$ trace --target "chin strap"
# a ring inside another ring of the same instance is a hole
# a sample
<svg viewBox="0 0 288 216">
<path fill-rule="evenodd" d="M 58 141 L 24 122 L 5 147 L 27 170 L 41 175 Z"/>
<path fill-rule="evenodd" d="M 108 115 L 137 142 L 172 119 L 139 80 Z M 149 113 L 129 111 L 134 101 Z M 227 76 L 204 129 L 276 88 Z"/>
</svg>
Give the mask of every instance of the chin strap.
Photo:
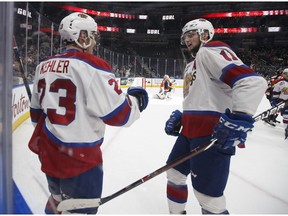
<svg viewBox="0 0 288 216">
<path fill-rule="evenodd" d="M 85 51 L 87 48 L 91 46 L 92 42 L 92 41 L 91 39 L 88 45 L 84 44 L 86 43 L 80 44 L 76 39 L 75 42 L 79 47 Z"/>
</svg>

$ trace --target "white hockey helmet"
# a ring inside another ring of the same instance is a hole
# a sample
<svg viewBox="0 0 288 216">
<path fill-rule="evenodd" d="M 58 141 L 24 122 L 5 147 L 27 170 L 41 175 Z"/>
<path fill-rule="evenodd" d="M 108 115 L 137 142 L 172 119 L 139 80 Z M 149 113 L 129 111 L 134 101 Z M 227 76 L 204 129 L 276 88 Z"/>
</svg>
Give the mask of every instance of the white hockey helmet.
<svg viewBox="0 0 288 216">
<path fill-rule="evenodd" d="M 288 74 L 288 68 L 285 68 L 282 73 Z"/>
<path fill-rule="evenodd" d="M 190 21 L 187 23 L 185 25 L 182 29 L 182 33 L 181 40 L 182 40 L 184 34 L 190 31 L 195 31 L 200 35 L 207 31 L 210 38 L 204 41 L 203 41 L 200 36 L 200 40 L 204 43 L 206 43 L 213 39 L 214 33 L 214 28 L 212 24 L 207 20 L 202 18 L 198 18 L 200 19 L 197 19 Z"/>
<path fill-rule="evenodd" d="M 88 48 L 92 44 L 92 40 L 90 40 L 89 44 L 85 44 L 81 45 L 78 41 L 79 35 L 82 30 L 87 31 L 88 37 L 93 40 L 97 31 L 97 24 L 93 18 L 86 14 L 85 13 L 75 12 L 76 13 L 72 13 L 64 18 L 62 20 L 59 27 L 59 32 L 61 36 L 62 40 L 69 42 L 76 42 L 80 47 L 84 49 Z"/>
</svg>

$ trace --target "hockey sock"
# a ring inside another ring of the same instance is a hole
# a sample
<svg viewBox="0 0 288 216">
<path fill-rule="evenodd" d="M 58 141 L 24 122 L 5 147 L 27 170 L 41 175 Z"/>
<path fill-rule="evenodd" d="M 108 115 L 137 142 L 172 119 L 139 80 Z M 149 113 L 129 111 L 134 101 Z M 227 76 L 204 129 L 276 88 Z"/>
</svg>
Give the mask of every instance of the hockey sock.
<svg viewBox="0 0 288 216">
<path fill-rule="evenodd" d="M 61 200 L 58 201 L 54 198 L 53 197 L 51 194 L 50 197 L 49 197 L 45 207 L 45 213 L 48 214 L 61 214 L 61 212 L 57 211 L 57 207 Z"/>
<path fill-rule="evenodd" d="M 167 187 L 167 195 L 169 210 L 170 214 L 186 214 L 186 213 L 185 209 L 188 197 L 188 190 L 187 185 L 176 185 L 168 182 Z"/>
</svg>

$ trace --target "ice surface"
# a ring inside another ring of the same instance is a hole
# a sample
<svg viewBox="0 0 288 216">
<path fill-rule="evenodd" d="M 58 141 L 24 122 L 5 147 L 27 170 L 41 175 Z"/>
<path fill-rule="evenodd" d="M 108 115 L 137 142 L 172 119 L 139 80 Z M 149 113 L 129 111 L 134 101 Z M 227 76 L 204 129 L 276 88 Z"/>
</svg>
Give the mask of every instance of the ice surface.
<svg viewBox="0 0 288 216">
<path fill-rule="evenodd" d="M 225 194 L 227 203 L 227 207 L 231 214 L 288 214 L 288 140 L 284 140 L 284 126 L 281 122 L 274 128 L 261 121 L 255 123 L 254 131 L 249 134 L 245 149 L 237 149 L 237 153 L 232 159 L 230 176 Z M 173 99 L 160 100 L 152 97 L 157 93 L 158 89 L 148 88 L 150 100 L 148 107 L 142 114 L 140 119 L 129 128 L 107 127 L 105 139 L 102 147 L 104 162 L 104 175 L 103 198 L 110 195 L 163 166 L 176 138 L 165 134 L 164 125 L 171 112 L 177 109 L 181 110 L 182 94 L 181 90 L 177 88 Z M 45 205 L 49 195 L 45 176 L 40 170 L 40 164 L 36 155 L 28 150 L 27 143 L 33 131 L 33 126 L 28 118 L 13 134 L 13 177 L 33 213 L 38 214 L 43 214 Z M 166 175 L 164 173 L 100 206 L 98 214 L 168 214 L 166 195 Z M 188 180 L 189 198 L 186 209 L 188 214 L 200 214 L 200 207 L 192 191 L 190 180 Z M 257 114 L 271 107 L 268 100 L 264 97 L 258 109 Z M 277 119 L 282 121 L 281 116 Z"/>
</svg>

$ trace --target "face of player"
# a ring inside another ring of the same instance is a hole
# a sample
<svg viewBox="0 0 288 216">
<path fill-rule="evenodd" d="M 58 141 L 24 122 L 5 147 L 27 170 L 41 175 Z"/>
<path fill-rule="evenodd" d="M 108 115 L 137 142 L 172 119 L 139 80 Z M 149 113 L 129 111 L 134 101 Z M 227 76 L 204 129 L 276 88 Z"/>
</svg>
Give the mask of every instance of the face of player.
<svg viewBox="0 0 288 216">
<path fill-rule="evenodd" d="M 186 32 L 183 36 L 183 39 L 190 53 L 197 53 L 200 47 L 201 43 L 200 38 L 198 33 L 194 31 L 188 31 L 190 32 Z"/>
<path fill-rule="evenodd" d="M 282 75 L 284 79 L 288 80 L 288 72 L 283 72 Z"/>
<path fill-rule="evenodd" d="M 90 45 L 86 50 L 87 53 L 93 54 L 93 49 L 96 44 L 96 39 L 95 41 L 96 35 L 92 37 L 88 37 L 87 31 L 81 31 L 79 37 L 78 41 L 79 41 L 80 44 L 84 44 L 86 45 L 90 44 Z"/>
</svg>

